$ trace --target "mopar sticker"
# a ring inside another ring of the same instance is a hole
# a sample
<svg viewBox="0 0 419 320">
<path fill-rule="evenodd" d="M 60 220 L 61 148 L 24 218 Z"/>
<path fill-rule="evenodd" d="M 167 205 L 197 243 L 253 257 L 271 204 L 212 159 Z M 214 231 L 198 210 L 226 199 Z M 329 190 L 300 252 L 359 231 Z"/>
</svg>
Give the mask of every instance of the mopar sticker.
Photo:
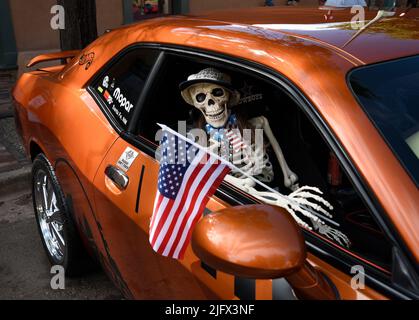
<svg viewBox="0 0 419 320">
<path fill-rule="evenodd" d="M 120 158 L 117 164 L 122 170 L 126 172 L 129 170 L 133 163 L 136 159 L 138 156 L 140 154 L 128 146 L 127 148 Z"/>
<path fill-rule="evenodd" d="M 119 104 L 120 108 L 123 108 L 126 112 L 130 113 L 133 108 L 133 104 L 121 93 L 121 90 L 122 89 L 118 88 L 114 91 L 113 96 Z"/>
</svg>

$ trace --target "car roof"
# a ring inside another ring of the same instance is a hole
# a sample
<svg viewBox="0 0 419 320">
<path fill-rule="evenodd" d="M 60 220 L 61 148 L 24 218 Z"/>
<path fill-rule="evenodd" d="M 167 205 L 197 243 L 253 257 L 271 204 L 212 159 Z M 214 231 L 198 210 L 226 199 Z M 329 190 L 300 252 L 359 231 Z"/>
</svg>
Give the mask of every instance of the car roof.
<svg viewBox="0 0 419 320">
<path fill-rule="evenodd" d="M 279 34 L 286 34 L 316 42 L 320 45 L 329 46 L 336 51 L 352 56 L 364 64 L 368 64 L 412 55 L 419 54 L 419 9 L 412 9 L 407 12 L 400 10 L 396 11 L 392 17 L 388 17 L 374 23 L 364 30 L 360 31 L 351 27 L 351 20 L 355 14 L 350 12 L 350 9 L 331 11 L 332 19 L 326 22 L 325 17 L 329 10 L 322 10 L 318 8 L 290 7 L 260 7 L 240 9 L 216 11 L 204 13 L 190 17 L 196 19 L 221 22 L 226 24 L 246 26 L 255 30 L 263 31 L 266 38 L 272 38 Z M 374 18 L 379 11 L 365 9 L 365 16 L 366 23 Z"/>
</svg>

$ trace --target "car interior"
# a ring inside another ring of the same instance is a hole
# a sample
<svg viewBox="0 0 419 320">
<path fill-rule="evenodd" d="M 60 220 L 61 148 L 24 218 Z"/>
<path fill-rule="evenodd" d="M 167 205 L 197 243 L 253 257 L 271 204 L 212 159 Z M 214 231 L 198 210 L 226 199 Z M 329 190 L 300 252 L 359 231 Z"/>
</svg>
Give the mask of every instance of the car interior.
<svg viewBox="0 0 419 320">
<path fill-rule="evenodd" d="M 304 113 L 298 104 L 281 88 L 264 78 L 233 66 L 212 61 L 176 55 L 169 57 L 164 65 L 163 69 L 154 84 L 139 117 L 138 134 L 157 145 L 156 134 L 159 128 L 156 123 L 162 123 L 176 130 L 178 125 L 178 121 L 186 120 L 189 128 L 199 127 L 200 112 L 189 105 L 183 100 L 179 88 L 179 84 L 186 80 L 188 76 L 210 66 L 218 69 L 230 75 L 233 80 L 233 84 L 240 91 L 259 95 L 262 99 L 241 104 L 232 109 L 232 113 L 239 113 L 247 119 L 263 115 L 269 120 L 271 128 L 283 151 L 288 164 L 293 171 L 297 173 L 301 186 L 315 186 L 324 192 L 326 198 L 334 207 L 333 215 L 336 222 L 340 225 L 338 229 L 350 239 L 351 243 L 349 250 L 386 270 L 390 270 L 391 256 L 391 245 L 365 205 L 343 170 L 338 164 L 334 166 L 334 174 L 340 177 L 337 182 L 330 182 L 331 162 L 337 161 L 330 149 L 315 127 Z M 290 190 L 284 187 L 282 172 L 273 154 L 271 158 L 274 167 L 275 179 L 270 186 L 276 189 L 283 194 L 289 194 Z"/>
</svg>

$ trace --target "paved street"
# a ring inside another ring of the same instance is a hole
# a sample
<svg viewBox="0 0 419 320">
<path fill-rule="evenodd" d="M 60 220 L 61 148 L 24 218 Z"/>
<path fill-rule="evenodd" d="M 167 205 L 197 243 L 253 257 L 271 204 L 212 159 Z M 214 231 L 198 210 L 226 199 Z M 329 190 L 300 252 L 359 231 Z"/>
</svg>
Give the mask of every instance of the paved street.
<svg viewBox="0 0 419 320">
<path fill-rule="evenodd" d="M 51 279 L 50 270 L 50 265 L 43 250 L 36 226 L 33 212 L 31 195 L 28 189 L 21 192 L 0 197 L 0 299 L 44 299 L 51 300 L 62 299 L 66 300 L 73 299 L 122 299 L 120 294 L 101 271 L 97 271 L 86 276 L 75 279 L 66 279 L 66 289 L 57 291 L 51 289 L 50 284 Z"/>
<path fill-rule="evenodd" d="M 29 181 L 30 175 L 30 164 L 25 155 L 15 130 L 9 92 L 15 77 L 13 72 L 0 72 L 0 299 L 44 299 L 51 300 L 62 299 L 66 300 L 77 299 L 122 299 L 121 295 L 101 271 L 97 271 L 80 278 L 66 280 L 66 289 L 61 291 L 52 290 L 50 286 L 51 277 L 50 270 L 50 265 L 43 250 L 35 222 Z"/>
</svg>

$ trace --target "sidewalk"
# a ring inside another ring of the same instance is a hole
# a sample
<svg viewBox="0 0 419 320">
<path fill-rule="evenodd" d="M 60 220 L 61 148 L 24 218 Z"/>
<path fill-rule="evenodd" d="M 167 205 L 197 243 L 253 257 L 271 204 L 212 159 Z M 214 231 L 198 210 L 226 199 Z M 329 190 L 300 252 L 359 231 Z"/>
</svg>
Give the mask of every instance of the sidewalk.
<svg viewBox="0 0 419 320">
<path fill-rule="evenodd" d="M 0 71 L 0 119 L 5 117 L 9 117 L 13 116 L 13 113 L 11 101 L 11 94 L 10 92 L 16 80 L 16 76 L 17 72 L 15 69 L 11 71 Z"/>
<path fill-rule="evenodd" d="M 11 97 L 10 92 L 14 84 L 16 77 L 16 71 L 0 71 L 0 196 L 18 191 L 24 189 L 29 189 L 30 185 L 30 163 L 26 156 L 15 129 Z"/>
</svg>

